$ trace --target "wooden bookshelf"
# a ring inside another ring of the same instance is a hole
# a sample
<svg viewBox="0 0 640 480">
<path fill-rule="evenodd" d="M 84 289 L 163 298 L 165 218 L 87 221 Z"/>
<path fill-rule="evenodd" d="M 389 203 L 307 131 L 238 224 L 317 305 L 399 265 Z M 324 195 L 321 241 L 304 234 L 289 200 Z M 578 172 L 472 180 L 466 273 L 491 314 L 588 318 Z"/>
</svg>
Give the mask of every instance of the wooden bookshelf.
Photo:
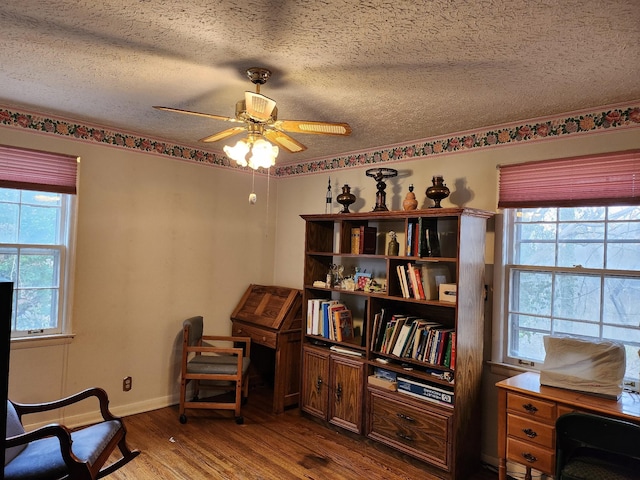
<svg viewBox="0 0 640 480">
<path fill-rule="evenodd" d="M 323 215 L 301 215 L 306 223 L 303 301 L 301 410 L 305 413 L 387 445 L 424 462 L 425 468 L 441 478 L 465 478 L 478 467 L 480 458 L 480 394 L 483 342 L 485 223 L 494 213 L 473 209 L 432 208 L 424 210 Z M 360 335 L 346 342 L 340 342 L 321 329 L 313 330 L 311 300 L 341 302 L 350 309 Z M 437 267 L 439 281 L 453 284 L 448 290 L 457 291 L 451 302 L 426 294 L 423 275 L 414 276 L 416 293 L 407 291 L 402 285 L 398 267 L 408 268 L 409 264 L 426 273 L 431 265 Z M 395 316 L 404 320 L 410 326 L 403 337 L 411 344 L 389 345 L 384 350 L 379 347 L 380 325 Z M 379 288 L 363 290 L 348 290 L 353 287 L 348 281 L 326 285 L 327 275 L 334 265 L 343 265 L 342 277 L 349 278 L 357 271 L 370 273 Z M 361 227 L 375 227 L 377 232 L 376 251 L 368 254 L 352 254 L 352 232 Z M 435 322 L 441 328 L 439 348 L 444 350 L 428 356 L 423 353 L 428 337 L 416 328 L 419 321 Z M 368 377 L 381 372 L 397 378 L 398 392 L 368 382 Z M 400 245 L 399 255 L 386 255 L 390 231 L 395 231 Z M 455 355 L 455 364 L 451 364 L 451 355 Z M 447 341 L 450 351 L 446 361 Z M 417 347 L 423 339 L 422 351 Z"/>
</svg>

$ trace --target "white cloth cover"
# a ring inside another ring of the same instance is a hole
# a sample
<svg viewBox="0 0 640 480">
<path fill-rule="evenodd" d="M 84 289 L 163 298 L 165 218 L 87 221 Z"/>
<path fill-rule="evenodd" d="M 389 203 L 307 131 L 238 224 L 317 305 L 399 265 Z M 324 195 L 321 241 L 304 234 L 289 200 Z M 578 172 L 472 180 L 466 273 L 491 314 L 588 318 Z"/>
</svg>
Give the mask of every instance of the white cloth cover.
<svg viewBox="0 0 640 480">
<path fill-rule="evenodd" d="M 544 336 L 544 344 L 546 354 L 544 364 L 540 372 L 540 381 L 542 385 L 557 387 L 589 393 L 611 398 L 619 398 L 622 392 L 626 362 L 624 345 L 609 341 L 586 340 L 572 337 L 552 336 Z"/>
</svg>

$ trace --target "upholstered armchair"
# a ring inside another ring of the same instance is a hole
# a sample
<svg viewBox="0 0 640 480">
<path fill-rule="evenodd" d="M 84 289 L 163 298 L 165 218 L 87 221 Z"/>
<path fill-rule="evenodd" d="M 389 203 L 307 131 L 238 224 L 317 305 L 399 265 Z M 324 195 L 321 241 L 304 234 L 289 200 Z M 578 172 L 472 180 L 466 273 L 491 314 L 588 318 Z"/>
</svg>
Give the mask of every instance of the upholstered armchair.
<svg viewBox="0 0 640 480">
<path fill-rule="evenodd" d="M 36 404 L 24 404 L 7 400 L 7 419 L 4 476 L 4 480 L 19 480 L 23 479 L 38 480 L 92 480 L 104 477 L 118 469 L 136 457 L 141 452 L 128 448 L 126 441 L 126 429 L 122 420 L 112 415 L 108 408 L 109 401 L 106 392 L 99 388 L 91 388 L 66 398 L 46 403 Z M 96 424 L 73 430 L 62 425 L 51 424 L 26 433 L 21 422 L 24 415 L 58 409 L 90 398 L 97 397 L 103 421 Z M 117 446 L 122 457 L 105 467 L 105 464 Z"/>
</svg>

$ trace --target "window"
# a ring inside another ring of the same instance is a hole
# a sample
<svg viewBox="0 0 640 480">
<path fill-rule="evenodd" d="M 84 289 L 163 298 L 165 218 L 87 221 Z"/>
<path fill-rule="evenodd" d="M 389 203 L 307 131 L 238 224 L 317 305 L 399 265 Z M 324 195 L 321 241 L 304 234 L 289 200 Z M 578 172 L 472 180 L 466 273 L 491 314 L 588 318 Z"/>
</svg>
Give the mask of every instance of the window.
<svg viewBox="0 0 640 480">
<path fill-rule="evenodd" d="M 640 220 L 640 206 L 610 206 L 605 207 L 529 208 L 507 209 L 505 213 L 505 230 L 508 234 L 505 253 L 506 313 L 505 357 L 508 363 L 538 363 L 543 361 L 545 353 L 542 339 L 545 335 L 560 334 L 617 341 L 626 345 L 628 379 L 637 381 L 640 370 Z"/>
<path fill-rule="evenodd" d="M 75 187 L 77 167 L 77 157 L 0 146 L 0 224 L 0 278 L 11 280 L 14 284 L 11 327 L 12 338 L 31 338 L 69 333 L 70 324 L 67 309 L 67 299 L 70 295 L 70 280 L 71 248 L 75 202 Z"/>
<path fill-rule="evenodd" d="M 501 247 L 496 268 L 496 285 L 502 300 L 493 315 L 503 335 L 499 344 L 493 344 L 497 353 L 495 359 L 507 363 L 538 367 L 545 355 L 543 336 L 555 334 L 616 341 L 624 344 L 627 358 L 625 379 L 638 387 L 640 366 L 640 150 L 500 166 L 499 207 L 504 209 Z"/>
</svg>

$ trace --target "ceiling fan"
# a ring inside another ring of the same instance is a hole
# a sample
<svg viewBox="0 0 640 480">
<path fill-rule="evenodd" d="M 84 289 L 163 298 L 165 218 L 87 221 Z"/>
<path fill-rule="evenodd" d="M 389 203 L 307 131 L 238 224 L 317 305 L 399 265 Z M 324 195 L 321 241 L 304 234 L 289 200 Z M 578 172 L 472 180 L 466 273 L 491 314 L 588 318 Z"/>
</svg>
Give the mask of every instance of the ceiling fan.
<svg viewBox="0 0 640 480">
<path fill-rule="evenodd" d="M 276 102 L 260 93 L 260 86 L 266 83 L 271 75 L 271 71 L 265 68 L 254 67 L 248 69 L 246 73 L 250 81 L 257 86 L 255 92 L 246 91 L 244 98 L 236 103 L 236 109 L 235 118 L 168 107 L 154 106 L 153 108 L 166 111 L 193 115 L 241 124 L 213 134 L 198 140 L 207 143 L 219 141 L 247 131 L 251 143 L 258 141 L 262 137 L 292 153 L 304 151 L 307 147 L 289 135 L 284 132 L 311 134 L 349 136 L 352 128 L 346 123 L 294 120 L 278 120 Z"/>
</svg>

